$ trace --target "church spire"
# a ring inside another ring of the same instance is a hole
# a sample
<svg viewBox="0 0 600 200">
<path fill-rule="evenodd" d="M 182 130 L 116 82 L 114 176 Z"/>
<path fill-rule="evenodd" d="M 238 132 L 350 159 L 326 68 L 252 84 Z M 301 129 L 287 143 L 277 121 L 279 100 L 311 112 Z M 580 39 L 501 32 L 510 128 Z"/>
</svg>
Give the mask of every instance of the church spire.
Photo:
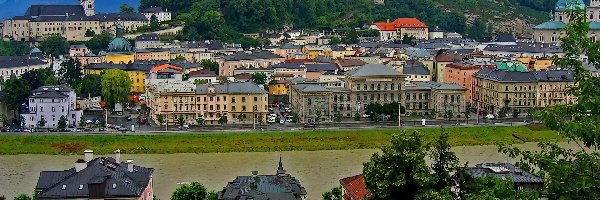
<svg viewBox="0 0 600 200">
<path fill-rule="evenodd" d="M 278 167 L 277 172 L 277 174 L 275 175 L 282 176 L 286 174 L 286 170 L 284 170 L 282 162 L 281 154 L 280 156 Z"/>
</svg>

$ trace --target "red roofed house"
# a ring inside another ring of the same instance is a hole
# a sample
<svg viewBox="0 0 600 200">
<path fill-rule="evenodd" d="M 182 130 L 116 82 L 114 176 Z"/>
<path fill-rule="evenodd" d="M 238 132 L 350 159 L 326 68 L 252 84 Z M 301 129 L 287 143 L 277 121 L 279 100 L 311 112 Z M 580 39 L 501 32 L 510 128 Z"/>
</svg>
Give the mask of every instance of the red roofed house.
<svg viewBox="0 0 600 200">
<path fill-rule="evenodd" d="M 366 199 L 366 198 L 371 196 L 371 194 L 367 189 L 365 180 L 362 174 L 354 176 L 345 178 L 344 178 L 340 180 L 340 183 L 342 187 L 342 195 L 344 200 L 355 200 Z"/>
<path fill-rule="evenodd" d="M 391 22 L 376 22 L 369 28 L 380 31 L 380 41 L 401 40 L 404 35 L 412 36 L 420 40 L 428 40 L 428 36 L 429 32 L 427 25 L 416 18 L 399 18 Z"/>
</svg>

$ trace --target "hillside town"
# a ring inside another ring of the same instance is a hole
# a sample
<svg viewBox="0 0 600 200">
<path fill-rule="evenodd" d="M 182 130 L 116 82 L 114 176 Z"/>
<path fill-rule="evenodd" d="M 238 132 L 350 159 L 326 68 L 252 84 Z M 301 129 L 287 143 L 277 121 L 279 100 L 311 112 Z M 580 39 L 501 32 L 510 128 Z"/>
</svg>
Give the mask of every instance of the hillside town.
<svg viewBox="0 0 600 200">
<path fill-rule="evenodd" d="M 318 133 L 305 140 L 319 140 L 318 131 L 390 130 L 399 133 L 401 129 L 411 130 L 469 128 L 473 131 L 487 128 L 544 126 L 544 130 L 559 128 L 545 125 L 542 117 L 556 117 L 552 123 L 561 125 L 560 119 L 573 117 L 543 115 L 546 109 L 582 104 L 580 93 L 571 91 L 580 85 L 581 68 L 592 79 L 600 77 L 597 58 L 580 51 L 576 56 L 565 47 L 569 24 L 576 20 L 570 12 L 582 11 L 590 32 L 583 35 L 595 43 L 600 30 L 600 1 L 557 0 L 551 19 L 533 27 L 533 35 L 525 36 L 502 33 L 480 40 L 424 22 L 417 17 L 397 15 L 395 19 L 375 21 L 350 30 L 285 28 L 244 34 L 244 39 L 260 41 L 260 45 L 250 45 L 216 39 L 180 40 L 188 24 L 176 22 L 172 9 L 155 5 L 137 12 L 97 13 L 96 7 L 101 1 L 81 0 L 78 5 L 31 5 L 23 15 L 4 20 L 0 25 L 3 42 L 26 44 L 21 55 L 0 55 L 0 114 L 1 134 L 20 136 L 37 135 L 96 137 L 100 135 L 153 137 L 197 134 L 216 138 L 230 134 L 255 135 L 266 133 Z M 374 189 L 373 181 L 379 178 L 394 182 L 378 164 L 396 159 L 385 154 L 389 148 L 407 148 L 413 144 L 427 146 L 419 149 L 425 169 L 417 167 L 398 184 L 417 180 L 421 169 L 435 171 L 434 176 L 441 176 L 440 168 L 425 163 L 425 157 L 435 163 L 439 145 L 462 144 L 455 137 L 438 133 L 424 136 L 428 141 L 405 131 L 402 140 L 388 134 L 387 145 L 359 166 L 363 173 L 348 173 L 334 180 L 335 188 L 326 193 L 311 191 L 296 174 L 298 166 L 289 167 L 286 157 L 281 155 L 271 163 L 277 166 L 269 171 L 254 169 L 234 170 L 227 178 L 217 190 L 211 191 L 197 182 L 185 183 L 157 192 L 154 188 L 169 172 L 125 157 L 127 153 L 156 153 L 140 147 L 134 149 L 125 140 L 121 143 L 85 145 L 70 139 L 63 141 L 60 154 L 79 155 L 67 168 L 47 167 L 40 172 L 32 197 L 2 194 L 10 197 L 36 199 L 154 199 L 160 198 L 181 199 L 257 200 L 262 199 L 298 200 L 311 199 L 415 199 L 392 189 Z M 515 194 L 543 190 L 554 180 L 513 159 L 503 158 L 478 160 L 463 167 L 461 162 L 436 183 L 451 189 L 436 191 L 435 195 L 448 195 L 458 199 L 478 183 L 492 177 L 500 182 L 509 179 L 507 190 Z M 294 146 L 261 149 L 236 140 L 234 150 L 217 149 L 215 153 L 243 151 L 255 152 L 294 151 Z M 560 58 L 575 58 L 582 62 L 582 68 L 566 67 Z M 434 200 L 424 188 L 427 182 L 408 194 Z M 409 165 L 422 162 L 407 155 L 406 160 L 389 166 Z M 593 117 L 596 107 L 590 105 L 577 111 Z M 542 193 L 536 198 L 517 197 L 516 199 L 554 199 L 553 193 Z M 515 133 L 510 136 L 526 142 L 542 142 Z M 210 153 L 199 149 L 189 152 L 170 149 L 165 153 Z M 386 0 L 374 0 L 373 5 L 386 6 Z M 297 149 L 312 151 L 321 149 L 304 146 Z M 505 144 L 505 141 L 492 139 L 492 145 Z M 273 135 L 268 142 L 284 140 Z M 357 149 L 374 148 L 361 143 Z M 467 145 L 488 144 L 468 141 Z M 328 189 L 332 183 L 318 187 Z M 323 150 L 343 150 L 332 147 Z"/>
</svg>

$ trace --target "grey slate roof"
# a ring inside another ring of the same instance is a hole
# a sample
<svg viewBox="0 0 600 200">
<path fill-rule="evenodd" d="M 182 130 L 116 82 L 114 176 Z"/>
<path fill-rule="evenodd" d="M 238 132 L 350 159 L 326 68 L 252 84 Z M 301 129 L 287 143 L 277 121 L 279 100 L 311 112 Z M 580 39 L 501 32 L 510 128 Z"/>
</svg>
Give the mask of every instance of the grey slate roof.
<svg viewBox="0 0 600 200">
<path fill-rule="evenodd" d="M 127 171 L 127 164 L 122 162 L 118 163 L 112 158 L 99 157 L 88 162 L 86 168 L 78 172 L 73 168 L 63 171 L 42 171 L 35 189 L 41 191 L 36 197 L 44 199 L 61 199 L 84 198 L 89 198 L 89 184 L 100 183 L 105 184 L 104 195 L 107 198 L 115 198 L 140 197 L 145 189 L 148 185 L 152 176 L 154 169 L 134 165 L 133 172 Z M 84 162 L 81 159 L 77 162 Z"/>
<path fill-rule="evenodd" d="M 147 34 L 143 34 L 139 36 L 136 37 L 135 41 L 159 41 L 159 35 L 155 33 L 151 33 Z"/>
<path fill-rule="evenodd" d="M 33 95 L 29 98 L 50 98 L 55 99 L 66 98 L 69 96 L 60 92 L 52 90 L 44 92 L 43 92 L 36 94 Z"/>
<path fill-rule="evenodd" d="M 302 187 L 299 180 L 286 173 L 280 161 L 276 175 L 237 176 L 234 181 L 228 183 L 218 194 L 218 199 L 223 200 L 245 200 L 249 199 L 258 200 L 301 200 L 307 193 L 304 187 Z"/>
<path fill-rule="evenodd" d="M 540 53 L 559 53 L 563 52 L 561 48 L 558 46 L 552 44 L 538 43 L 517 43 L 517 45 L 487 45 L 484 49 L 484 51 L 496 51 L 515 52 L 519 52 Z"/>
<path fill-rule="evenodd" d="M 324 87 L 320 85 L 316 84 L 297 84 L 292 86 L 293 87 L 300 91 L 304 93 L 313 93 L 328 92 L 332 92 L 331 90 Z"/>
<path fill-rule="evenodd" d="M 48 63 L 39 58 L 35 58 L 29 59 L 28 56 L 0 56 L 0 69 L 3 68 L 11 68 L 29 66 L 46 64 Z"/>
<path fill-rule="evenodd" d="M 148 21 L 150 20 L 143 15 L 139 13 L 108 13 L 106 14 L 98 14 L 89 17 L 90 20 L 105 21 L 109 21 L 109 22 L 121 20 L 122 21 Z"/>
<path fill-rule="evenodd" d="M 415 65 L 413 66 L 407 66 L 403 67 L 403 74 L 418 75 L 429 75 L 430 73 L 429 69 L 422 65 Z"/>
<path fill-rule="evenodd" d="M 472 76 L 476 77 L 481 78 L 493 81 L 500 82 L 563 82 L 565 81 L 570 82 L 574 81 L 573 73 L 572 70 L 553 70 L 530 72 L 506 71 L 488 68 L 484 68 L 479 71 Z"/>
<path fill-rule="evenodd" d="M 543 179 L 540 178 L 525 171 L 521 170 L 513 165 L 509 163 L 489 163 L 485 164 L 479 164 L 472 168 L 467 168 L 466 173 L 474 177 L 494 176 L 501 179 L 509 179 L 516 183 L 544 183 Z"/>
<path fill-rule="evenodd" d="M 146 9 L 142 11 L 140 12 L 142 13 L 155 13 L 166 12 L 166 10 L 161 7 L 151 7 Z"/>
<path fill-rule="evenodd" d="M 311 64 L 305 65 L 307 69 L 307 71 L 312 72 L 337 72 L 339 68 L 338 68 L 337 64 L 333 63 L 318 63 L 316 64 Z"/>
<path fill-rule="evenodd" d="M 378 76 L 399 76 L 403 75 L 388 66 L 381 64 L 369 64 L 365 65 L 348 72 L 347 75 L 351 76 L 352 77 L 357 77 Z"/>
<path fill-rule="evenodd" d="M 73 91 L 74 90 L 67 85 L 57 85 L 55 86 L 43 86 L 33 90 L 32 92 L 34 93 L 50 91 L 67 92 Z"/>
<path fill-rule="evenodd" d="M 454 84 L 440 83 L 432 81 L 428 81 L 424 82 L 414 82 L 414 83 L 416 87 L 433 89 L 438 90 L 465 90 L 465 88 L 461 86 Z"/>
<path fill-rule="evenodd" d="M 266 94 L 267 92 L 256 84 L 252 82 L 227 82 L 229 83 L 219 84 L 214 85 L 212 84 L 204 84 L 196 86 L 196 94 L 209 94 L 208 86 L 211 86 L 215 88 L 214 93 L 211 94 Z"/>
<path fill-rule="evenodd" d="M 24 16 L 26 17 L 45 16 L 64 16 L 68 13 L 70 15 L 85 16 L 84 8 L 80 5 L 31 5 L 26 12 Z"/>
</svg>

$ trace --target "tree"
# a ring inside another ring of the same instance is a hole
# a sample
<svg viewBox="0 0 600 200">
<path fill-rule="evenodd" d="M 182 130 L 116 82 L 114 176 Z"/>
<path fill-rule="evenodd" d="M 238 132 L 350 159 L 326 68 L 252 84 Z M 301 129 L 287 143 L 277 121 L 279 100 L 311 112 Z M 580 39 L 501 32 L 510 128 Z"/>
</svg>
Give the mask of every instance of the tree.
<svg viewBox="0 0 600 200">
<path fill-rule="evenodd" d="M 513 109 L 512 116 L 513 118 L 517 118 L 520 114 L 520 111 L 517 109 Z"/>
<path fill-rule="evenodd" d="M 416 45 L 414 41 L 416 38 L 413 36 L 409 36 L 408 34 L 404 34 L 402 38 L 402 39 L 401 43 L 403 44 L 407 44 L 412 46 Z"/>
<path fill-rule="evenodd" d="M 164 115 L 158 115 L 157 113 L 156 118 L 157 122 L 158 120 L 159 125 L 163 126 L 162 125 L 166 122 L 165 121 Z"/>
<path fill-rule="evenodd" d="M 84 76 L 82 80 L 81 93 L 85 95 L 89 94 L 89 96 L 93 97 L 102 96 L 102 77 L 101 75 L 93 74 L 89 74 Z"/>
<path fill-rule="evenodd" d="M 237 120 L 238 118 L 239 122 L 243 122 L 245 118 L 245 115 L 244 117 L 245 114 L 239 114 L 237 117 Z"/>
<path fill-rule="evenodd" d="M 342 116 L 343 118 L 342 113 L 341 115 L 338 111 L 334 116 L 335 120 L 335 122 L 339 122 L 338 123 L 342 122 Z"/>
<path fill-rule="evenodd" d="M 9 121 L 8 117 L 4 114 L 0 114 L 0 123 L 2 123 L 2 127 L 7 127 L 9 125 Z"/>
<path fill-rule="evenodd" d="M 257 72 L 259 73 L 253 73 L 251 76 L 251 81 L 259 85 L 263 85 L 263 84 L 267 83 L 267 76 L 266 74 L 262 72 Z"/>
<path fill-rule="evenodd" d="M 81 128 L 85 127 L 86 123 L 86 120 L 82 114 L 79 120 L 79 123 L 78 124 L 80 128 Z"/>
<path fill-rule="evenodd" d="M 340 186 L 332 188 L 330 191 L 328 191 L 322 194 L 323 200 L 343 200 L 343 198 L 341 190 L 341 186 Z"/>
<path fill-rule="evenodd" d="M 135 11 L 135 9 L 127 4 L 125 3 L 124 3 L 120 5 L 120 12 L 123 13 L 134 13 Z"/>
<path fill-rule="evenodd" d="M 465 35 L 469 38 L 473 39 L 477 41 L 480 41 L 485 38 L 491 36 L 491 32 L 488 26 L 487 25 L 487 20 L 482 19 L 479 17 L 472 22 L 471 26 L 468 26 Z"/>
<path fill-rule="evenodd" d="M 265 115 L 259 114 L 256 120 L 257 120 L 257 123 L 262 124 L 264 123 L 264 116 Z"/>
<path fill-rule="evenodd" d="M 458 166 L 458 159 L 456 155 L 451 150 L 451 146 L 448 142 L 449 136 L 447 132 L 443 131 L 439 137 L 437 141 L 434 142 L 432 146 L 432 150 L 429 155 L 429 156 L 433 161 L 431 168 L 433 170 L 435 179 L 434 188 L 438 190 L 442 190 L 453 186 L 453 181 L 450 172 L 455 171 Z"/>
<path fill-rule="evenodd" d="M 209 83 L 209 81 L 205 79 L 195 79 L 193 83 L 196 85 L 200 85 Z"/>
<path fill-rule="evenodd" d="M 65 116 L 63 115 L 61 116 L 60 116 L 57 126 L 58 129 L 63 129 L 67 128 L 67 120 Z"/>
<path fill-rule="evenodd" d="M 323 111 L 319 109 L 315 109 L 315 121 L 317 124 L 320 120 L 322 116 L 323 112 Z"/>
<path fill-rule="evenodd" d="M 113 40 L 114 36 L 112 33 L 108 32 L 102 32 L 99 34 L 97 34 L 92 37 L 87 43 L 87 47 L 92 51 L 97 54 L 101 51 L 106 50 L 110 42 Z"/>
<path fill-rule="evenodd" d="M 224 84 L 229 82 L 229 80 L 227 76 L 218 76 L 218 80 L 220 84 Z"/>
<path fill-rule="evenodd" d="M 350 30 L 342 39 L 342 43 L 347 44 L 356 44 L 360 42 L 358 36 L 357 32 L 354 30 Z"/>
<path fill-rule="evenodd" d="M 226 124 L 227 123 L 227 119 L 226 116 L 221 116 L 218 121 L 218 124 L 223 125 L 221 124 Z"/>
<path fill-rule="evenodd" d="M 329 46 L 330 45 L 337 45 L 341 44 L 342 41 L 341 40 L 339 37 L 334 36 L 330 38 Z"/>
<path fill-rule="evenodd" d="M 210 60 L 206 60 L 206 59 L 201 61 L 201 65 L 203 66 L 203 69 L 208 70 L 214 72 L 218 75 L 219 73 L 219 64 L 216 62 Z"/>
<path fill-rule="evenodd" d="M 300 116 L 296 113 L 293 113 L 292 116 L 292 122 L 294 123 L 298 123 L 299 117 Z"/>
<path fill-rule="evenodd" d="M 14 110 L 14 119 L 19 119 L 18 116 L 20 116 L 20 109 L 21 105 L 25 103 L 30 93 L 30 89 L 28 83 L 24 79 L 20 78 L 12 78 L 4 82 L 4 86 L 3 90 L 5 93 L 4 98 L 4 102 L 9 110 Z"/>
<path fill-rule="evenodd" d="M 160 30 L 160 25 L 158 20 L 156 16 L 156 15 L 153 14 L 150 19 L 150 24 L 149 24 L 151 32 L 152 31 L 156 31 Z"/>
<path fill-rule="evenodd" d="M 174 191 L 170 199 L 173 200 L 203 200 L 207 199 L 208 195 L 208 192 L 206 188 L 200 183 L 196 182 L 192 182 L 192 183 L 180 186 Z"/>
<path fill-rule="evenodd" d="M 357 121 L 361 121 L 361 117 L 362 117 L 360 113 L 357 111 L 354 116 L 354 120 Z"/>
<path fill-rule="evenodd" d="M 538 143 L 539 151 L 528 151 L 508 146 L 500 146 L 499 151 L 519 160 L 517 165 L 522 169 L 544 177 L 545 181 L 543 191 L 544 196 L 550 199 L 598 199 L 600 195 L 600 179 L 598 175 L 600 168 L 600 154 L 594 151 L 600 148 L 600 135 L 596 130 L 600 130 L 600 104 L 597 100 L 600 96 L 600 92 L 597 88 L 600 82 L 600 78 L 592 76 L 589 71 L 584 68 L 584 63 L 580 58 L 584 56 L 589 58 L 588 62 L 598 69 L 600 60 L 600 42 L 594 41 L 588 36 L 590 28 L 585 10 L 578 9 L 573 11 L 568 11 L 569 22 L 565 30 L 566 35 L 561 40 L 561 48 L 565 55 L 561 58 L 555 58 L 554 62 L 559 67 L 572 70 L 575 82 L 566 94 L 575 96 L 578 101 L 569 105 L 558 105 L 536 112 L 535 116 L 550 129 L 556 131 L 571 142 L 576 144 L 581 148 L 575 149 L 565 149 L 560 147 L 555 143 L 542 142 Z"/>
<path fill-rule="evenodd" d="M 202 117 L 200 117 L 196 119 L 197 125 L 202 126 L 206 125 L 205 124 L 205 119 Z"/>
<path fill-rule="evenodd" d="M 15 200 L 31 200 L 33 199 L 29 196 L 25 194 L 21 194 L 17 195 L 14 199 Z"/>
<path fill-rule="evenodd" d="M 394 197 L 402 197 L 408 199 L 413 199 L 423 191 L 429 189 L 430 179 L 430 172 L 425 161 L 427 154 L 427 149 L 423 144 L 420 133 L 414 132 L 410 133 L 402 132 L 399 134 L 394 134 L 390 144 L 381 148 L 382 154 L 378 153 L 373 154 L 370 160 L 363 164 L 363 172 L 367 188 L 372 194 L 373 199 L 394 199 Z"/>
<path fill-rule="evenodd" d="M 6 197 L 2 195 L 0 195 L 0 200 L 6 200 Z"/>
<path fill-rule="evenodd" d="M 381 115 L 377 113 L 373 113 L 371 116 L 371 120 L 377 123 L 381 122 L 382 120 L 382 119 Z"/>
<path fill-rule="evenodd" d="M 35 69 L 26 71 L 25 73 L 21 74 L 21 78 L 26 80 L 28 82 L 30 89 L 36 89 L 42 86 L 53 85 L 57 85 L 56 76 L 55 78 L 54 73 L 51 68 L 38 68 L 40 69 Z"/>
<path fill-rule="evenodd" d="M 94 31 L 91 29 L 87 29 L 84 36 L 87 37 L 92 37 L 96 35 L 95 31 Z"/>
<path fill-rule="evenodd" d="M 176 61 L 186 61 L 186 58 L 185 57 L 181 55 L 177 55 L 174 59 L 171 60 Z"/>
<path fill-rule="evenodd" d="M 179 117 L 177 119 L 177 124 L 181 127 L 185 124 L 185 120 L 183 116 L 184 115 L 179 115 Z"/>
<path fill-rule="evenodd" d="M 26 42 L 11 41 L 8 41 L 0 40 L 0 56 L 21 56 L 28 55 L 30 49 Z"/>
<path fill-rule="evenodd" d="M 453 114 L 454 116 L 453 110 L 446 110 L 446 113 L 445 114 L 448 121 L 449 121 L 453 118 Z"/>
<path fill-rule="evenodd" d="M 432 119 L 436 119 L 437 115 L 437 111 L 435 109 L 431 109 L 433 110 L 430 110 L 429 115 L 430 113 L 430 118 Z"/>
<path fill-rule="evenodd" d="M 52 34 L 44 39 L 39 45 L 40 50 L 47 54 L 47 55 L 51 55 L 55 57 L 58 57 L 59 55 L 63 55 L 68 53 L 69 45 L 68 41 L 59 34 Z"/>
<path fill-rule="evenodd" d="M 42 116 L 38 122 L 37 121 L 37 125 L 40 129 L 41 128 L 45 127 L 47 122 L 43 116 Z"/>
<path fill-rule="evenodd" d="M 104 71 L 102 75 L 102 83 L 101 81 L 102 90 L 101 88 L 103 100 L 105 101 L 108 108 L 114 108 L 115 103 L 119 103 L 123 105 L 128 102 L 128 96 L 129 98 L 132 83 L 127 72 L 120 69 L 110 69 Z"/>
<path fill-rule="evenodd" d="M 70 86 L 74 89 L 78 91 L 81 91 L 82 73 L 82 64 L 78 61 L 80 60 L 72 59 L 72 58 L 64 62 L 61 63 L 59 68 L 57 74 L 59 77 L 59 82 L 62 84 L 66 84 Z"/>
</svg>

